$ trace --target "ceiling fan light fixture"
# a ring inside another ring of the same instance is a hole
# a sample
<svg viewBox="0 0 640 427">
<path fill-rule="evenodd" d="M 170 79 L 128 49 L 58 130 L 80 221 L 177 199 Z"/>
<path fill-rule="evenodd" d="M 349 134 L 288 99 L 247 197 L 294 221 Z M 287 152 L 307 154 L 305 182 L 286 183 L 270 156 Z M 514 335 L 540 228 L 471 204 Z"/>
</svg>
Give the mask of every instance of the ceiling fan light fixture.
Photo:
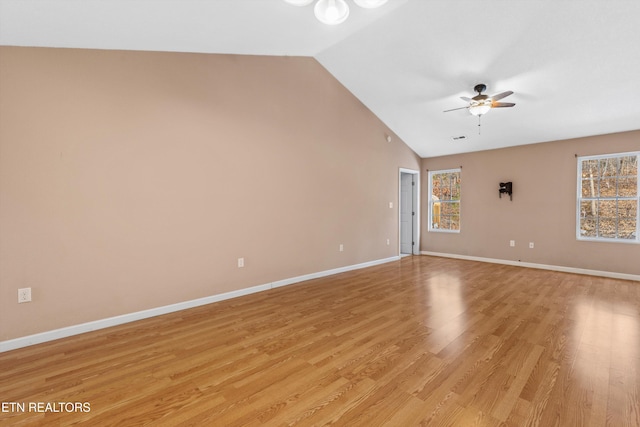
<svg viewBox="0 0 640 427">
<path fill-rule="evenodd" d="M 318 0 L 314 8 L 314 12 L 317 19 L 321 22 L 328 25 L 336 25 L 345 21 L 349 15 L 349 8 L 345 0 Z"/>
<path fill-rule="evenodd" d="M 489 103 L 477 103 L 479 104 L 474 104 L 469 106 L 469 111 L 472 115 L 476 116 L 480 116 L 487 113 L 491 108 L 491 104 Z"/>
<path fill-rule="evenodd" d="M 355 4 L 363 8 L 368 8 L 370 9 L 379 7 L 383 5 L 388 1 L 386 0 L 354 0 Z"/>
</svg>

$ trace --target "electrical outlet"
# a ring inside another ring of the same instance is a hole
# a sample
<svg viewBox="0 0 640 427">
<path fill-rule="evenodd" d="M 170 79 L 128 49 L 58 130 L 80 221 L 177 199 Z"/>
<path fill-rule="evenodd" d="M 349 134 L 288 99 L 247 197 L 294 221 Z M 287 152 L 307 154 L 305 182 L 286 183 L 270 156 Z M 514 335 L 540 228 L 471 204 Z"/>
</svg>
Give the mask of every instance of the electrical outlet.
<svg viewBox="0 0 640 427">
<path fill-rule="evenodd" d="M 511 247 L 515 247 L 515 240 L 510 240 L 510 245 Z"/>
<path fill-rule="evenodd" d="M 529 248 L 532 249 L 534 248 L 534 242 L 529 242 Z"/>
<path fill-rule="evenodd" d="M 237 262 L 238 268 L 240 268 L 244 267 L 244 258 L 242 257 L 240 258 L 238 258 Z"/>
<path fill-rule="evenodd" d="M 339 251 L 342 252 L 344 251 L 344 247 L 343 244 L 340 244 L 339 247 Z"/>
<path fill-rule="evenodd" d="M 18 303 L 23 303 L 30 302 L 31 300 L 31 289 L 30 287 L 28 288 L 19 288 L 18 291 Z"/>
<path fill-rule="evenodd" d="M 391 208 L 392 210 L 393 206 L 393 202 L 389 202 L 389 208 Z"/>
<path fill-rule="evenodd" d="M 390 239 L 386 239 L 386 244 L 389 245 L 390 245 Z"/>
</svg>

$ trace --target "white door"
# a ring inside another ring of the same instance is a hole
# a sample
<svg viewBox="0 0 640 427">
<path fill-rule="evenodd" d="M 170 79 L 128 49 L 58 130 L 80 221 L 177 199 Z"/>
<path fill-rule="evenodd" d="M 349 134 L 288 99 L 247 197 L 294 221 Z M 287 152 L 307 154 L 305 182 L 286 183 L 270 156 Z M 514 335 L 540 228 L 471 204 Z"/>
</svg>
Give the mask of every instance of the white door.
<svg viewBox="0 0 640 427">
<path fill-rule="evenodd" d="M 415 184 L 414 179 L 414 175 L 409 173 L 401 173 L 401 181 L 400 190 L 401 194 L 400 201 L 400 250 L 401 254 L 412 254 L 414 251 L 414 244 L 413 240 L 414 232 L 414 217 L 415 213 L 414 206 L 413 189 Z"/>
</svg>

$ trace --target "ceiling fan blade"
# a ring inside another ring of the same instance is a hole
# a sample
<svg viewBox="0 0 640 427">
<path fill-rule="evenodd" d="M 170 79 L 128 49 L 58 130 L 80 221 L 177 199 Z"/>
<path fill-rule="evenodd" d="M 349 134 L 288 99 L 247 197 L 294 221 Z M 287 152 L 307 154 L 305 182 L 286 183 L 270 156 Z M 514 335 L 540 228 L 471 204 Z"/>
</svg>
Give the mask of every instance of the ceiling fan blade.
<svg viewBox="0 0 640 427">
<path fill-rule="evenodd" d="M 513 94 L 515 92 L 511 91 L 507 91 L 495 95 L 490 98 L 494 101 L 496 101 L 502 99 Z"/>
<path fill-rule="evenodd" d="M 446 110 L 442 112 L 448 112 L 458 110 L 464 109 L 468 109 L 470 107 L 466 106 L 464 107 L 462 107 Z"/>
<path fill-rule="evenodd" d="M 497 108 L 512 107 L 516 105 L 515 103 L 499 102 L 492 102 L 491 107 L 492 108 Z"/>
<path fill-rule="evenodd" d="M 466 102 L 471 102 L 472 99 L 468 97 L 463 97 L 465 96 L 461 97 L 460 98 Z"/>
</svg>

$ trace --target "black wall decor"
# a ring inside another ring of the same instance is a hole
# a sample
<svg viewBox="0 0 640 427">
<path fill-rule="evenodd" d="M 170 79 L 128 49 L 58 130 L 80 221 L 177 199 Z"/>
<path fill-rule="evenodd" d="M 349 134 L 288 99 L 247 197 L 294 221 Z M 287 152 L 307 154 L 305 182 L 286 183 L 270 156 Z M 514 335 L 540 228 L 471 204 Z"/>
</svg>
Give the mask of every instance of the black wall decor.
<svg viewBox="0 0 640 427">
<path fill-rule="evenodd" d="M 510 200 L 512 200 L 512 196 L 513 188 L 512 182 L 508 182 L 504 183 L 502 181 L 499 185 L 499 195 L 500 199 L 502 195 L 504 193 L 509 194 Z"/>
</svg>

